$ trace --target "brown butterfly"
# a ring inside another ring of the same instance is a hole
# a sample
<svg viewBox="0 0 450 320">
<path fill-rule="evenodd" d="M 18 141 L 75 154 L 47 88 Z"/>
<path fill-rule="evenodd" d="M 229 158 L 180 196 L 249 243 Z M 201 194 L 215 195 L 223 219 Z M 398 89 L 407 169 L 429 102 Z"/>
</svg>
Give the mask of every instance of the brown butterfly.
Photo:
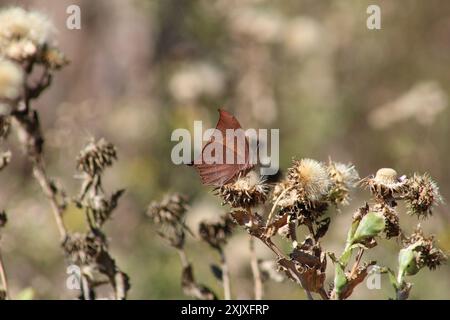
<svg viewBox="0 0 450 320">
<path fill-rule="evenodd" d="M 237 119 L 231 114 L 226 111 L 219 109 L 219 114 L 220 116 L 216 127 L 222 134 L 223 140 L 217 140 L 212 137 L 205 145 L 202 150 L 201 158 L 193 163 L 193 165 L 198 171 L 203 184 L 218 187 L 222 186 L 233 181 L 250 170 L 254 166 L 250 162 L 249 144 L 246 136 L 244 150 L 236 148 L 236 143 L 229 147 L 226 142 L 226 130 L 229 129 L 237 130 L 242 128 Z M 223 161 L 220 163 L 213 163 L 209 164 L 204 162 L 205 156 L 205 150 L 208 146 L 211 147 L 223 148 L 223 155 L 225 155 L 227 150 L 232 150 L 235 159 L 242 159 L 241 164 L 234 160 L 234 163 L 228 164 Z"/>
</svg>

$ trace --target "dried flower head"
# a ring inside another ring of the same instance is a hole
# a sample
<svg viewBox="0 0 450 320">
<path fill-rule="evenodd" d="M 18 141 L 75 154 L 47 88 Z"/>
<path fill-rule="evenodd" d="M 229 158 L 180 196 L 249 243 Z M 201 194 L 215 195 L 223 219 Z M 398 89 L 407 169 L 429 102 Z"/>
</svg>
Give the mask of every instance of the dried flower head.
<svg viewBox="0 0 450 320">
<path fill-rule="evenodd" d="M 328 208 L 328 205 L 326 201 L 317 201 L 305 200 L 300 191 L 292 185 L 291 180 L 284 180 L 277 184 L 274 189 L 273 196 L 273 202 L 279 201 L 277 204 L 280 209 L 279 214 L 281 216 L 288 214 L 292 220 L 296 220 L 300 224 L 310 225 L 317 222 L 320 217 L 325 213 Z M 287 226 L 280 229 L 281 235 L 287 230 Z"/>
<path fill-rule="evenodd" d="M 184 196 L 176 193 L 166 195 L 161 202 L 154 201 L 148 206 L 147 215 L 152 219 L 155 224 L 159 225 L 160 229 L 158 232 L 159 236 L 168 241 L 170 245 L 176 248 L 183 248 L 185 241 L 185 231 L 192 233 L 185 223 L 185 215 L 188 209 L 187 198 Z"/>
<path fill-rule="evenodd" d="M 388 168 L 382 168 L 377 171 L 375 176 L 366 177 L 363 181 L 363 185 L 369 187 L 371 191 L 377 198 L 386 200 L 392 198 L 394 193 L 402 193 L 405 189 L 407 179 L 403 178 L 405 177 L 398 178 L 397 173 L 394 169 Z"/>
<path fill-rule="evenodd" d="M 63 245 L 66 253 L 70 262 L 79 265 L 88 265 L 94 263 L 104 248 L 104 242 L 103 240 L 91 232 L 86 234 L 75 233 L 68 235 L 68 236 Z"/>
<path fill-rule="evenodd" d="M 24 76 L 22 69 L 16 64 L 12 62 L 2 59 L 0 59 L 0 102 L 3 101 L 10 102 L 14 101 L 20 96 L 21 90 L 23 86 Z M 2 114 L 7 114 L 9 113 L 0 109 Z"/>
<path fill-rule="evenodd" d="M 400 233 L 401 232 L 399 219 L 398 215 L 394 209 L 393 208 L 382 203 L 383 204 L 378 204 L 374 205 L 373 210 L 380 213 L 384 216 L 385 220 L 385 224 L 384 233 L 386 234 L 386 238 L 389 239 L 393 237 L 397 237 Z"/>
<path fill-rule="evenodd" d="M 96 226 L 99 227 L 101 226 L 111 217 L 112 213 L 118 205 L 118 201 L 125 191 L 126 190 L 122 189 L 115 192 L 108 198 L 102 194 L 98 194 L 93 196 L 88 199 L 87 207 L 92 213 Z"/>
<path fill-rule="evenodd" d="M 254 171 L 250 171 L 247 175 L 240 177 L 234 182 L 232 182 L 216 189 L 218 195 L 222 197 L 224 205 L 226 203 L 235 208 L 249 208 L 265 202 L 269 192 L 269 187 L 261 177 Z"/>
<path fill-rule="evenodd" d="M 400 284 L 404 276 L 417 274 L 416 273 L 425 266 L 432 270 L 444 263 L 447 259 L 443 251 L 435 247 L 433 236 L 425 237 L 421 228 L 419 224 L 414 233 L 409 237 L 404 240 L 404 247 L 399 254 L 399 271 L 398 278 Z"/>
<path fill-rule="evenodd" d="M 323 164 L 315 160 L 309 159 L 303 159 L 299 161 L 294 159 L 293 166 L 288 169 L 288 180 L 297 190 L 303 201 L 316 201 L 320 200 L 328 193 L 331 183 L 328 175 L 327 170 Z"/>
<path fill-rule="evenodd" d="M 329 200 L 336 205 L 341 204 L 346 206 L 349 202 L 350 196 L 349 194 L 351 189 L 353 189 L 359 180 L 359 175 L 354 166 L 350 164 L 346 164 L 335 162 L 330 161 L 327 168 L 328 173 L 331 179 L 332 183 L 328 196 Z"/>
<path fill-rule="evenodd" d="M 212 247 L 218 250 L 222 250 L 222 246 L 226 244 L 228 238 L 232 233 L 235 224 L 229 214 L 224 214 L 226 215 L 221 216 L 220 221 L 215 223 L 201 222 L 199 226 L 199 233 L 200 237 Z"/>
<path fill-rule="evenodd" d="M 102 138 L 96 142 L 92 141 L 82 150 L 77 158 L 77 169 L 86 173 L 92 177 L 101 174 L 105 168 L 112 165 L 113 161 L 117 159 L 116 149 L 114 145 L 108 142 Z"/>
<path fill-rule="evenodd" d="M 31 11 L 27 11 L 21 8 L 8 8 L 0 11 L 0 53 L 8 58 L 19 61 L 27 59 L 38 54 L 41 49 L 51 41 L 51 37 L 55 30 L 54 26 L 46 16 L 40 13 Z"/>
<path fill-rule="evenodd" d="M 188 201 L 186 197 L 180 194 L 176 193 L 174 194 L 167 194 L 161 202 L 153 201 L 149 206 L 147 210 L 147 215 L 152 219 L 154 223 L 162 225 L 165 224 L 173 225 L 184 221 L 185 215 L 187 211 L 188 207 Z"/>
<path fill-rule="evenodd" d="M 426 218 L 427 216 L 432 214 L 432 208 L 437 205 L 443 202 L 443 200 L 440 194 L 439 189 L 436 183 L 431 179 L 429 175 L 425 174 L 424 175 L 414 174 L 412 178 L 408 180 L 408 190 L 406 198 L 407 203 L 410 214 L 417 215 L 418 217 L 422 217 Z"/>
</svg>

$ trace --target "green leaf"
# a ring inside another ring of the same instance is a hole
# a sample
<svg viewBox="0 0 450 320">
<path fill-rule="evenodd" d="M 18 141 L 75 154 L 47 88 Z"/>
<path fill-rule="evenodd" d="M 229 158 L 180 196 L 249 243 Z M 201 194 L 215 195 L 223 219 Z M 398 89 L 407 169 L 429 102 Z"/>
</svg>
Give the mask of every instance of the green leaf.
<svg viewBox="0 0 450 320">
<path fill-rule="evenodd" d="M 342 254 L 339 259 L 339 263 L 344 266 L 346 266 L 347 265 L 352 253 L 352 249 L 351 246 L 347 246 Z"/>
<path fill-rule="evenodd" d="M 416 254 L 418 254 L 414 251 L 414 247 L 408 247 L 400 250 L 398 258 L 399 268 L 399 278 L 398 283 L 400 283 L 403 276 L 408 275 L 413 275 L 417 274 L 420 269 L 420 268 L 417 263 L 416 258 Z"/>
<path fill-rule="evenodd" d="M 358 226 L 360 222 L 359 220 L 353 222 L 349 231 L 347 235 L 347 238 L 346 243 L 350 245 L 353 238 L 355 232 L 358 227 Z"/>
<path fill-rule="evenodd" d="M 335 276 L 334 281 L 335 291 L 338 298 L 340 294 L 346 285 L 347 283 L 347 279 L 345 275 L 344 269 L 342 267 L 339 263 L 336 263 L 335 266 Z"/>
<path fill-rule="evenodd" d="M 374 237 L 384 230 L 385 226 L 385 220 L 384 216 L 380 213 L 376 212 L 370 212 L 363 217 L 360 222 L 352 238 L 351 243 L 359 242 L 368 238 Z"/>
</svg>

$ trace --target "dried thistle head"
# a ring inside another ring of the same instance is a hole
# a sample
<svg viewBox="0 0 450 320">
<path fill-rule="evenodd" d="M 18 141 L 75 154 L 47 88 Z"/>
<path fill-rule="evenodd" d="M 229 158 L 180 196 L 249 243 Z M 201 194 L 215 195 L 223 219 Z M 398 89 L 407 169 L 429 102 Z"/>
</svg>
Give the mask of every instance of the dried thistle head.
<svg viewBox="0 0 450 320">
<path fill-rule="evenodd" d="M 249 208 L 265 202 L 269 192 L 269 186 L 262 177 L 260 177 L 255 171 L 251 171 L 244 176 L 240 177 L 235 181 L 224 185 L 216 189 L 217 194 L 222 198 L 224 204 L 228 204 L 234 208 Z"/>
<path fill-rule="evenodd" d="M 301 160 L 294 160 L 292 165 L 288 170 L 288 180 L 293 187 L 297 189 L 299 195 L 304 202 L 317 201 L 321 200 L 328 193 L 331 183 L 326 167 L 321 163 L 315 160 L 309 159 L 303 159 Z"/>
<path fill-rule="evenodd" d="M 199 224 L 199 233 L 200 237 L 212 247 L 218 250 L 222 250 L 222 248 L 227 242 L 228 237 L 232 234 L 232 231 L 235 225 L 233 219 L 227 214 L 222 215 L 219 222 L 209 223 L 204 221 Z"/>
<path fill-rule="evenodd" d="M 397 212 L 391 207 L 384 204 L 378 204 L 374 205 L 373 210 L 380 213 L 384 216 L 385 220 L 385 225 L 384 232 L 386 236 L 387 240 L 388 239 L 399 236 L 401 232 L 399 218 Z"/>
<path fill-rule="evenodd" d="M 391 202 L 395 193 L 400 194 L 405 190 L 406 185 L 407 181 L 404 177 L 398 178 L 397 172 L 391 168 L 382 168 L 377 171 L 376 176 L 370 176 L 366 178 L 362 181 L 363 185 L 369 188 L 376 198 L 377 199 Z"/>
<path fill-rule="evenodd" d="M 410 276 L 416 274 L 425 266 L 432 270 L 433 270 L 445 262 L 447 258 L 443 251 L 435 247 L 434 238 L 433 236 L 425 237 L 419 224 L 414 233 L 403 241 L 404 248 L 400 250 L 398 258 L 399 266 L 398 277 L 397 282 L 400 284 L 404 282 L 404 276 Z"/>
<path fill-rule="evenodd" d="M 406 197 L 405 197 L 410 214 L 425 218 L 432 214 L 432 208 L 439 204 L 443 202 L 443 200 L 440 194 L 439 189 L 437 185 L 431 178 L 428 174 L 421 175 L 417 174 L 414 174 L 413 177 L 408 180 L 408 189 Z"/>
<path fill-rule="evenodd" d="M 347 205 L 349 202 L 350 196 L 349 194 L 351 189 L 353 189 L 359 180 L 359 175 L 354 166 L 350 164 L 346 164 L 335 162 L 330 161 L 327 167 L 328 173 L 332 182 L 331 187 L 329 191 L 328 198 L 330 201 L 336 205 L 340 204 L 343 205 Z"/>
<path fill-rule="evenodd" d="M 174 194 L 167 194 L 161 202 L 152 201 L 147 210 L 147 215 L 152 219 L 155 224 L 159 225 L 160 229 L 158 232 L 159 236 L 168 241 L 170 245 L 176 248 L 183 248 L 185 241 L 185 231 L 191 232 L 184 222 L 186 212 L 188 208 L 187 197 L 176 193 Z"/>
<path fill-rule="evenodd" d="M 154 223 L 162 225 L 165 224 L 173 225 L 183 222 L 188 208 L 188 201 L 187 197 L 177 193 L 165 195 L 161 202 L 153 201 L 149 206 L 147 210 L 147 215 L 152 219 Z"/>
<path fill-rule="evenodd" d="M 112 212 L 114 211 L 117 206 L 119 200 L 125 191 L 126 190 L 122 189 L 115 192 L 108 198 L 103 194 L 98 194 L 94 195 L 88 199 L 86 207 L 91 211 L 94 219 L 94 221 L 97 227 L 101 227 L 111 216 Z"/>
<path fill-rule="evenodd" d="M 55 29 L 52 23 L 47 17 L 40 13 L 32 11 L 27 11 L 21 8 L 15 7 L 4 9 L 0 11 L 0 53 L 4 56 L 17 61 L 22 61 L 34 58 L 39 55 L 42 49 L 51 44 L 52 39 Z"/>
<path fill-rule="evenodd" d="M 112 165 L 113 161 L 117 159 L 117 155 L 115 146 L 111 143 L 110 143 L 103 138 L 97 141 L 93 141 L 89 142 L 87 146 L 81 151 L 77 158 L 77 169 L 86 173 L 91 177 L 101 175 L 104 169 Z"/>
<path fill-rule="evenodd" d="M 94 264 L 100 254 L 104 249 L 105 239 L 101 239 L 100 235 L 95 235 L 91 232 L 90 232 L 86 234 L 77 233 L 69 234 L 67 238 L 63 244 L 64 250 L 70 262 L 78 265 L 83 266 Z"/>
<path fill-rule="evenodd" d="M 284 180 L 277 184 L 274 189 L 273 196 L 273 202 L 279 201 L 277 204 L 280 209 L 279 214 L 281 216 L 287 214 L 299 224 L 311 225 L 314 224 L 319 223 L 319 218 L 328 210 L 328 203 L 325 201 L 314 201 L 306 200 L 301 195 L 299 190 L 293 186 L 289 180 Z M 288 230 L 288 226 L 280 229 L 281 234 L 283 234 Z"/>
</svg>

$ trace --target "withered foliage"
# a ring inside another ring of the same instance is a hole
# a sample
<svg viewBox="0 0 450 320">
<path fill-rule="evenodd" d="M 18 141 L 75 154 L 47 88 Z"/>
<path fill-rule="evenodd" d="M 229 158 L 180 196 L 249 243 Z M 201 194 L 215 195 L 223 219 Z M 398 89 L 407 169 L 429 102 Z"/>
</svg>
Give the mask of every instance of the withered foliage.
<svg viewBox="0 0 450 320">
<path fill-rule="evenodd" d="M 185 294 L 191 297 L 202 300 L 213 300 L 217 299 L 216 295 L 212 290 L 196 281 L 194 276 L 192 264 L 189 262 L 185 248 L 187 233 L 191 235 L 193 234 L 185 223 L 185 218 L 188 208 L 188 199 L 186 196 L 176 193 L 172 194 L 167 194 L 160 202 L 154 201 L 148 206 L 147 215 L 158 228 L 157 232 L 160 237 L 166 240 L 169 245 L 177 250 L 180 257 L 182 267 L 181 280 L 181 286 Z"/>
<path fill-rule="evenodd" d="M 54 72 L 68 64 L 68 60 L 51 39 L 53 27 L 51 22 L 42 14 L 18 8 L 10 8 L 2 11 L 2 24 L 5 29 L 0 40 L 0 58 L 12 63 L 10 69 L 16 72 L 16 76 L 23 80 L 14 98 L 0 97 L 4 112 L 0 116 L 0 139 L 7 139 L 11 125 L 18 135 L 19 141 L 32 167 L 33 175 L 49 202 L 61 239 L 62 247 L 66 255 L 68 264 L 77 264 L 81 270 L 82 289 L 80 299 L 96 299 L 96 286 L 108 282 L 113 289 L 115 299 L 125 299 L 130 286 L 128 276 L 118 268 L 108 249 L 108 239 L 102 228 L 105 222 L 110 219 L 124 190 L 119 190 L 110 195 L 105 194 L 101 176 L 105 168 L 111 166 L 117 157 L 114 145 L 103 139 L 97 141 L 93 140 L 81 151 L 77 159 L 77 168 L 82 174 L 82 184 L 79 196 L 72 200 L 84 213 L 89 227 L 85 233 L 71 233 L 65 225 L 64 216 L 68 204 L 71 198 L 67 196 L 61 184 L 55 180 L 49 178 L 44 159 L 44 138 L 39 118 L 39 112 L 32 103 L 47 89 L 51 86 Z M 0 153 L 0 170 L 10 162 L 11 152 Z"/>
<path fill-rule="evenodd" d="M 258 239 L 276 255 L 274 261 L 256 262 L 262 276 L 253 278 L 260 282 L 278 278 L 283 275 L 304 288 L 308 297 L 312 298 L 311 293 L 316 293 L 321 299 L 346 299 L 351 296 L 355 288 L 365 280 L 370 272 L 388 272 L 386 268 L 378 266 L 375 261 L 363 261 L 363 253 L 378 245 L 377 239 L 382 236 L 388 239 L 402 237 L 406 247 L 414 247 L 414 260 L 417 265 L 417 271 L 424 266 L 434 269 L 445 261 L 445 256 L 441 250 L 435 248 L 431 237 L 426 238 L 418 231 L 409 237 L 404 237 L 400 224 L 400 216 L 398 212 L 398 201 L 404 201 L 408 204 L 410 213 L 422 217 L 429 216 L 433 207 L 442 201 L 437 186 L 427 175 L 398 176 L 395 170 L 388 168 L 379 169 L 376 174 L 360 180 L 354 165 L 330 161 L 326 164 L 311 159 L 293 160 L 292 166 L 287 171 L 287 176 L 274 184 L 258 178 L 257 173 L 253 171 L 215 190 L 224 203 L 233 209 L 218 222 L 212 223 L 201 222 L 199 226 L 200 237 L 214 249 L 223 252 L 222 248 L 231 233 L 232 226 L 231 221 L 240 226 L 252 237 Z M 371 202 L 366 203 L 353 214 L 350 227 L 344 249 L 340 256 L 323 249 L 320 241 L 327 233 L 332 226 L 333 216 L 329 210 L 335 208 L 338 214 L 342 211 L 341 207 L 349 204 L 352 190 L 359 185 L 370 189 L 372 196 Z M 393 283 L 397 298 L 407 298 L 412 285 L 399 276 Z M 326 283 L 327 257 L 330 257 L 335 269 L 334 281 Z M 287 252 L 279 247 L 274 240 L 278 235 L 290 243 L 291 250 Z M 300 227 L 305 234 L 303 241 L 299 238 L 299 231 Z M 220 278 L 222 274 L 220 268 L 213 268 Z M 271 209 L 261 206 L 271 203 Z M 171 220 L 160 216 L 158 220 Z M 413 271 L 402 273 L 411 276 Z"/>
<path fill-rule="evenodd" d="M 120 270 L 108 250 L 108 240 L 102 229 L 105 222 L 110 219 L 124 190 L 120 189 L 109 196 L 105 194 L 101 179 L 103 170 L 106 166 L 111 166 L 116 158 L 115 147 L 104 139 L 97 141 L 91 141 L 80 153 L 77 159 L 77 167 L 82 173 L 81 189 L 79 195 L 74 201 L 77 207 L 84 211 L 89 228 L 85 234 L 68 234 L 63 246 L 66 256 L 70 263 L 78 265 L 82 272 L 82 276 L 90 289 L 83 290 L 83 298 L 95 298 L 95 287 L 108 282 L 113 287 L 116 299 L 125 299 L 130 288 L 129 278 L 127 274 Z M 91 165 L 80 165 L 85 162 Z M 101 163 L 93 165 L 98 161 Z"/>
</svg>

